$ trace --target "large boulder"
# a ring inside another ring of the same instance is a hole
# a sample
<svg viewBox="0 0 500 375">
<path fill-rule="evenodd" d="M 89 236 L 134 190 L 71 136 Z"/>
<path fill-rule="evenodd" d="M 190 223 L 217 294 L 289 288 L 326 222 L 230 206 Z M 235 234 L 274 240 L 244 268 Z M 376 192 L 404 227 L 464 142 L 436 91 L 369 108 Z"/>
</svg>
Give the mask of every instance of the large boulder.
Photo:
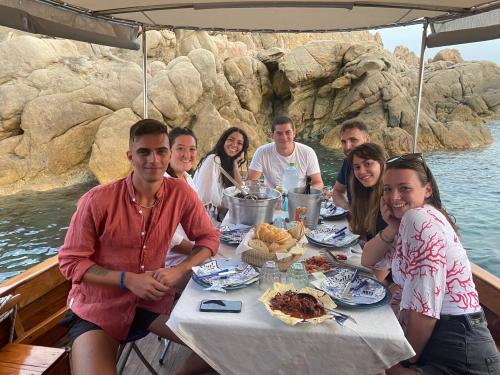
<svg viewBox="0 0 500 375">
<path fill-rule="evenodd" d="M 224 69 L 225 75 L 228 81 L 234 89 L 242 108 L 246 109 L 253 113 L 259 123 L 266 123 L 272 115 L 271 97 L 273 93 L 268 71 L 265 65 L 257 59 L 250 57 L 240 57 L 226 60 L 224 64 Z"/>
<path fill-rule="evenodd" d="M 130 172 L 131 166 L 127 158 L 126 153 L 129 148 L 129 137 L 130 127 L 141 119 L 129 109 L 121 109 L 109 116 L 101 122 L 93 143 L 89 164 L 89 168 L 100 183 L 106 183 L 125 176 Z"/>
<path fill-rule="evenodd" d="M 460 53 L 457 49 L 448 48 L 446 49 L 440 50 L 434 57 L 430 62 L 447 61 L 454 63 L 461 63 L 464 61 Z"/>
<path fill-rule="evenodd" d="M 184 30 L 149 30 L 147 36 L 148 117 L 164 122 L 170 127 L 182 126 L 192 128 L 199 137 L 199 157 L 203 157 L 227 127 L 237 126 L 245 130 L 250 138 L 250 152 L 267 140 L 270 122 L 275 115 L 287 113 L 295 123 L 299 138 L 312 138 L 331 148 L 339 148 L 339 126 L 344 120 L 357 118 L 367 123 L 373 139 L 382 144 L 393 154 L 411 150 L 415 121 L 418 69 L 415 57 L 409 50 L 397 47 L 393 55 L 384 49 L 379 35 L 366 32 L 310 34 L 227 33 Z M 96 177 L 101 183 L 127 174 L 130 166 L 125 157 L 129 127 L 143 115 L 142 55 L 138 52 L 79 42 L 36 36 L 0 27 L 0 194 L 10 193 L 25 188 L 45 189 L 72 184 Z M 500 117 L 500 69 L 495 64 L 486 62 L 464 62 L 455 51 L 442 51 L 426 66 L 420 117 L 419 146 L 421 150 L 450 148 L 461 149 L 475 147 L 492 141 L 483 119 Z"/>
</svg>

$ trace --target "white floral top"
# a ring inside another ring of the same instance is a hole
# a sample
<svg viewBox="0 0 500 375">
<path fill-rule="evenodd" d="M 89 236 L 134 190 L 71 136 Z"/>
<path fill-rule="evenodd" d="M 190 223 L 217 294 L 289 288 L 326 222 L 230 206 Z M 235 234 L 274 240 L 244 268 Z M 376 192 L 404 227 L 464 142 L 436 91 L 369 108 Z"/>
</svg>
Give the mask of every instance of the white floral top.
<svg viewBox="0 0 500 375">
<path fill-rule="evenodd" d="M 472 279 L 470 264 L 465 251 L 456 233 L 442 213 L 429 204 L 422 207 L 413 209 L 405 213 L 401 221 L 398 234 L 395 239 L 395 246 L 377 266 L 377 268 L 392 269 L 393 279 L 402 289 L 400 308 L 415 311 L 439 319 L 441 314 L 454 315 L 466 314 L 480 311 L 479 298 Z"/>
</svg>

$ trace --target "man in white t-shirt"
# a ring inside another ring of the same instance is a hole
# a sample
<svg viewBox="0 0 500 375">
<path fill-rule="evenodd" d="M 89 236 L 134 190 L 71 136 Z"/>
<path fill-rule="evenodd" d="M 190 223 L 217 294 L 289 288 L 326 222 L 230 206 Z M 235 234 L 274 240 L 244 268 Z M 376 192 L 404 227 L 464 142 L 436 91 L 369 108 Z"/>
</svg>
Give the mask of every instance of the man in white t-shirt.
<svg viewBox="0 0 500 375">
<path fill-rule="evenodd" d="M 253 157 L 249 169 L 248 180 L 258 180 L 263 173 L 264 177 L 264 183 L 270 187 L 283 186 L 282 180 L 284 171 L 292 161 L 297 169 L 300 187 L 305 186 L 307 177 L 311 177 L 311 187 L 322 190 L 323 186 L 317 155 L 311 147 L 294 141 L 295 135 L 295 129 L 291 119 L 285 116 L 279 116 L 273 120 L 272 127 L 272 138 L 274 142 L 259 147 L 256 151 Z"/>
</svg>

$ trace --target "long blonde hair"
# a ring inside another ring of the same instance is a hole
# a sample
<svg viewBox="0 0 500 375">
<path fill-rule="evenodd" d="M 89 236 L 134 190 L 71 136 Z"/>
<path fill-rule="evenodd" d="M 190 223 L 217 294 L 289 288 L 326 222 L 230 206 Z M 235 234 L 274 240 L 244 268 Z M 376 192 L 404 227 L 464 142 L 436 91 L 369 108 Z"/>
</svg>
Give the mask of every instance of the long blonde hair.
<svg viewBox="0 0 500 375">
<path fill-rule="evenodd" d="M 383 176 L 385 168 L 385 162 L 387 154 L 382 146 L 372 143 L 365 143 L 351 150 L 348 157 L 351 166 L 353 166 L 353 160 L 354 156 L 367 160 L 373 160 L 380 164 L 380 175 L 376 184 L 372 187 L 366 187 L 362 185 L 352 171 L 349 182 L 352 196 L 350 225 L 352 232 L 362 235 L 370 234 L 372 236 L 376 234 L 376 225 L 380 207 L 380 201 L 383 194 Z"/>
</svg>

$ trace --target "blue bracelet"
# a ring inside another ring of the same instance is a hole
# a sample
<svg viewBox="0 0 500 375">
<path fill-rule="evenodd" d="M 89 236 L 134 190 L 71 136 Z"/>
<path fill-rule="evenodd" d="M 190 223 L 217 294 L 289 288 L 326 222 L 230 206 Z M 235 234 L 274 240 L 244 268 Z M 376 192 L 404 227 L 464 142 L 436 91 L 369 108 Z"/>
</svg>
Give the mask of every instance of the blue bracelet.
<svg viewBox="0 0 500 375">
<path fill-rule="evenodd" d="M 125 288 L 124 281 L 125 272 L 122 271 L 120 274 L 120 285 L 119 285 L 121 289 L 124 289 Z"/>
</svg>

